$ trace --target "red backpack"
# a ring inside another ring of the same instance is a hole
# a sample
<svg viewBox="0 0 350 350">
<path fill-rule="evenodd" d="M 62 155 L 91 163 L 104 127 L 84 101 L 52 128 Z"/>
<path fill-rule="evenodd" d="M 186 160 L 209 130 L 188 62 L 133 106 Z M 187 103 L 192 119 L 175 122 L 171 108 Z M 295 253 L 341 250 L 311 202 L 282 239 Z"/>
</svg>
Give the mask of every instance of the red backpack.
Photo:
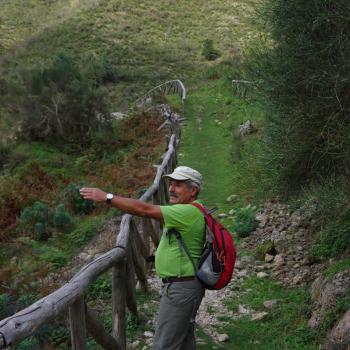
<svg viewBox="0 0 350 350">
<path fill-rule="evenodd" d="M 197 277 L 207 289 L 221 289 L 227 285 L 231 280 L 236 258 L 236 250 L 233 238 L 228 230 L 219 222 L 214 219 L 211 214 L 207 212 L 203 206 L 197 203 L 190 203 L 199 209 L 203 214 L 205 219 L 206 225 L 207 240 L 197 267 L 194 262 L 189 251 L 181 237 L 180 233 L 174 230 L 173 231 L 178 241 L 180 248 L 186 252 L 196 272 Z"/>
</svg>

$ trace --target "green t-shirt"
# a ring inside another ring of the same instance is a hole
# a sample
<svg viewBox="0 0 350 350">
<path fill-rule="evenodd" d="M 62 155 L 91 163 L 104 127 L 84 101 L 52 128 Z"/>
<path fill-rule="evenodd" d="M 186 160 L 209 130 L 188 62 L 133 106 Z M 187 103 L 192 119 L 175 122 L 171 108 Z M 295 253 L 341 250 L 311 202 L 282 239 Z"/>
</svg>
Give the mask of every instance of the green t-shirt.
<svg viewBox="0 0 350 350">
<path fill-rule="evenodd" d="M 204 217 L 200 210 L 191 204 L 174 204 L 176 205 L 160 206 L 164 221 L 164 227 L 162 236 L 156 252 L 156 256 L 155 263 L 157 274 L 162 278 L 180 276 L 192 276 L 196 274 L 189 258 L 184 251 L 180 248 L 177 240 L 174 234 L 167 234 L 170 228 L 174 228 L 181 234 L 182 238 L 191 254 L 194 261 L 197 262 L 201 254 L 205 240 L 205 222 Z"/>
</svg>

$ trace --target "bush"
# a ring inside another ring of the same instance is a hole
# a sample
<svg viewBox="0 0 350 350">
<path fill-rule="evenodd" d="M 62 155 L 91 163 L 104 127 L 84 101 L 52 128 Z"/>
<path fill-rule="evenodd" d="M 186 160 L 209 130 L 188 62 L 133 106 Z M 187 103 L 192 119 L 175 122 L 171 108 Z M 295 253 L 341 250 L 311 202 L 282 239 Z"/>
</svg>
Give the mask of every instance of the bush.
<svg viewBox="0 0 350 350">
<path fill-rule="evenodd" d="M 22 213 L 20 219 L 20 229 L 23 229 L 31 231 L 34 238 L 38 240 L 47 240 L 51 234 L 50 227 L 51 217 L 51 213 L 48 207 L 43 202 L 36 201 L 33 206 L 25 208 Z"/>
<path fill-rule="evenodd" d="M 216 60 L 220 55 L 219 51 L 217 51 L 214 47 L 213 40 L 207 39 L 203 42 L 202 54 L 206 60 Z"/>
<path fill-rule="evenodd" d="M 39 201 L 36 201 L 33 206 L 25 208 L 22 213 L 20 217 L 20 224 L 18 228 L 19 230 L 26 231 L 30 233 L 34 239 L 42 241 L 47 240 L 52 234 L 55 228 L 67 232 L 71 231 L 73 228 L 73 222 L 71 216 L 67 213 L 63 204 L 59 204 L 53 212 L 46 204 Z"/>
<path fill-rule="evenodd" d="M 80 195 L 80 188 L 84 186 L 81 184 L 79 185 L 75 183 L 70 183 L 64 191 L 63 193 L 64 199 L 67 204 L 71 210 L 75 213 L 80 214 L 88 214 L 92 212 L 95 207 L 95 205 L 92 201 L 86 200 Z"/>
<path fill-rule="evenodd" d="M 49 263 L 55 268 L 60 268 L 64 266 L 65 266 L 68 261 L 68 259 L 67 255 L 64 251 L 55 249 L 50 249 L 47 253 L 42 256 L 43 260 Z"/>
<path fill-rule="evenodd" d="M 313 256 L 320 257 L 334 257 L 343 251 L 350 249 L 350 218 L 348 216 L 339 218 L 335 221 L 328 223 L 324 229 L 320 232 L 318 236 L 318 240 L 315 246 L 313 247 L 311 252 Z"/>
<path fill-rule="evenodd" d="M 65 140 L 84 145 L 89 144 L 94 133 L 102 129 L 109 130 L 110 120 L 107 110 L 106 93 L 100 83 L 111 78 L 111 71 L 107 61 L 101 60 L 91 60 L 87 61 L 84 68 L 80 67 L 71 56 L 64 52 L 60 52 L 55 55 L 50 63 L 44 67 L 35 67 L 17 72 L 15 76 L 8 78 L 7 83 L 7 95 L 5 99 L 8 114 L 16 115 L 21 124 L 19 137 L 31 140 Z"/>
<path fill-rule="evenodd" d="M 4 319 L 4 318 L 8 317 L 14 313 L 14 311 L 12 305 L 12 299 L 10 295 L 8 294 L 0 294 L 0 319 Z"/>
<path fill-rule="evenodd" d="M 267 124 L 265 130 L 265 138 L 270 162 L 266 163 L 270 172 L 272 167 L 277 170 L 277 178 L 284 186 L 281 193 L 293 187 L 297 189 L 312 181 L 339 173 L 350 174 L 350 124 L 349 119 L 350 101 L 348 97 L 350 90 L 350 74 L 348 68 L 350 53 L 350 37 L 343 34 L 350 32 L 350 24 L 348 20 L 350 9 L 346 0 L 327 0 L 295 1 L 271 0 L 264 3 L 263 14 L 259 14 L 259 18 L 267 18 L 268 25 L 265 29 L 271 32 L 273 44 L 269 43 L 265 50 L 260 50 L 261 42 L 257 43 L 249 68 L 251 75 L 250 80 L 263 82 L 259 88 L 264 91 L 266 100 L 272 101 L 272 110 L 267 111 Z"/>
<path fill-rule="evenodd" d="M 53 223 L 55 227 L 60 229 L 64 231 L 70 231 L 73 227 L 73 222 L 71 217 L 65 209 L 65 208 L 64 204 L 60 204 L 56 207 L 53 219 Z"/>
<path fill-rule="evenodd" d="M 249 205 L 244 208 L 240 208 L 236 210 L 235 217 L 235 222 L 231 228 L 232 231 L 237 233 L 238 236 L 242 238 L 247 236 L 258 227 L 258 223 L 255 219 L 256 213 L 256 208 Z"/>
<path fill-rule="evenodd" d="M 89 286 L 87 293 L 87 296 L 89 300 L 104 299 L 108 299 L 111 297 L 112 287 L 112 280 L 110 274 L 106 274 L 97 278 L 95 282 Z"/>
</svg>

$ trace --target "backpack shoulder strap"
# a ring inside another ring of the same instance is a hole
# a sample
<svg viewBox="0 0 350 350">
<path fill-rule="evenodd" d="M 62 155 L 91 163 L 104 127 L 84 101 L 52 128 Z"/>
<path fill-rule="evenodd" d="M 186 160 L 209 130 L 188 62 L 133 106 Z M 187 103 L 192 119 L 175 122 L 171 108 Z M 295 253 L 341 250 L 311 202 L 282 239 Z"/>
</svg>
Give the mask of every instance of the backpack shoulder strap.
<svg viewBox="0 0 350 350">
<path fill-rule="evenodd" d="M 178 242 L 179 248 L 185 252 L 188 257 L 190 261 L 193 266 L 195 273 L 197 273 L 197 267 L 192 257 L 190 252 L 183 239 L 182 238 L 181 234 L 176 229 L 172 228 L 167 232 L 171 235 L 174 234 Z"/>
<path fill-rule="evenodd" d="M 207 215 L 211 215 L 212 214 L 216 211 L 217 211 L 218 208 L 216 207 L 214 207 L 210 209 L 207 211 L 205 207 L 202 205 L 198 203 L 194 202 L 192 202 L 191 205 L 192 205 L 201 210 L 201 211 L 204 215 L 206 217 Z"/>
<path fill-rule="evenodd" d="M 207 215 L 207 212 L 204 206 L 198 203 L 194 202 L 193 202 L 190 204 L 201 210 L 201 212 L 205 215 Z"/>
</svg>

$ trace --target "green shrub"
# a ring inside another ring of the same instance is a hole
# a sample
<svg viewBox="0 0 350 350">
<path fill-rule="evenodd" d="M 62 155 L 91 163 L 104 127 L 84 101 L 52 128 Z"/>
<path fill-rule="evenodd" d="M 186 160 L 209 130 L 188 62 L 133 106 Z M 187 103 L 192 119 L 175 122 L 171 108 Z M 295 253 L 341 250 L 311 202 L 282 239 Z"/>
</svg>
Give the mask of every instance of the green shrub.
<svg viewBox="0 0 350 350">
<path fill-rule="evenodd" d="M 55 269 L 60 268 L 66 265 L 68 261 L 68 257 L 66 253 L 64 251 L 57 249 L 49 249 L 48 252 L 42 255 L 42 259 L 47 262 L 51 264 Z"/>
<path fill-rule="evenodd" d="M 64 191 L 63 195 L 66 203 L 74 213 L 81 214 L 90 214 L 95 207 L 95 205 L 92 201 L 86 200 L 80 195 L 80 189 L 83 185 L 79 185 L 75 183 L 70 183 Z"/>
<path fill-rule="evenodd" d="M 8 113 L 17 117 L 21 124 L 19 137 L 31 140 L 64 140 L 84 145 L 89 144 L 94 133 L 102 129 L 109 130 L 110 122 L 109 114 L 107 111 L 106 92 L 101 85 L 102 81 L 110 79 L 112 73 L 107 61 L 91 59 L 85 63 L 85 67 L 80 67 L 71 56 L 64 52 L 60 52 L 55 55 L 50 63 L 44 67 L 35 67 L 17 72 L 7 80 L 7 94 L 5 101 Z"/>
<path fill-rule="evenodd" d="M 12 299 L 10 295 L 8 294 L 0 294 L 0 319 L 3 319 L 13 314 L 14 312 L 12 305 Z"/>
<path fill-rule="evenodd" d="M 213 40 L 207 39 L 203 42 L 202 54 L 206 60 L 216 60 L 220 55 L 219 51 L 217 51 L 214 47 Z"/>
<path fill-rule="evenodd" d="M 276 252 L 273 241 L 269 240 L 267 241 L 266 241 L 256 247 L 254 253 L 257 258 L 261 260 L 263 260 L 266 254 L 273 254 Z"/>
<path fill-rule="evenodd" d="M 105 274 L 96 279 L 94 283 L 89 286 L 87 293 L 88 299 L 108 299 L 111 297 L 112 287 L 112 282 L 111 275 L 107 274 Z"/>
<path fill-rule="evenodd" d="M 343 34 L 350 31 L 350 24 L 348 20 L 350 9 L 346 0 L 298 0 L 294 1 L 270 0 L 263 3 L 262 13 L 257 14 L 267 22 L 265 30 L 271 34 L 271 39 L 262 51 L 260 40 L 251 51 L 250 62 L 247 71 L 251 72 L 246 78 L 253 81 L 264 81 L 258 88 L 264 95 L 264 99 L 272 102 L 271 110 L 266 110 L 267 121 L 264 129 L 267 155 L 266 172 L 276 172 L 275 182 L 283 184 L 281 192 L 299 189 L 312 181 L 341 173 L 350 175 L 350 124 L 349 119 L 350 101 L 348 97 L 350 90 L 350 74 L 348 68 L 350 55 L 349 37 Z"/>
<path fill-rule="evenodd" d="M 64 231 L 68 231 L 71 230 L 73 226 L 73 222 L 71 217 L 67 211 L 66 210 L 64 204 L 60 204 L 56 207 L 53 219 L 53 223 L 55 227 L 60 229 Z"/>
<path fill-rule="evenodd" d="M 22 341 L 18 344 L 13 347 L 14 350 L 35 350 L 40 349 L 42 344 L 40 344 L 39 340 L 34 336 L 32 336 Z"/>
<path fill-rule="evenodd" d="M 36 201 L 33 206 L 25 208 L 22 213 L 20 217 L 20 223 L 18 229 L 24 231 L 31 233 L 32 237 L 37 240 L 43 241 L 48 239 L 52 234 L 55 229 L 59 229 L 65 232 L 69 232 L 73 227 L 73 222 L 71 216 L 67 212 L 63 204 L 59 204 L 56 208 L 54 212 L 45 204 L 41 202 Z"/>
<path fill-rule="evenodd" d="M 40 240 L 47 240 L 51 234 L 50 226 L 51 216 L 52 215 L 47 205 L 41 202 L 36 201 L 33 206 L 25 208 L 22 213 L 20 219 L 20 223 L 19 228 L 23 230 L 30 231 L 35 239 Z"/>
<path fill-rule="evenodd" d="M 312 248 L 311 253 L 313 256 L 320 257 L 334 257 L 345 250 L 350 249 L 350 218 L 347 216 L 334 221 L 328 223 L 325 227 L 319 234 L 318 239 L 316 245 Z"/>
<path fill-rule="evenodd" d="M 88 218 L 79 224 L 79 226 L 70 233 L 69 238 L 74 245 L 80 246 L 88 242 L 96 233 L 99 227 L 105 220 L 103 217 L 88 217 Z"/>
<path fill-rule="evenodd" d="M 232 231 L 237 233 L 238 236 L 242 238 L 242 237 L 246 237 L 253 231 L 257 228 L 258 224 L 258 223 L 255 219 L 256 213 L 257 211 L 255 207 L 251 207 L 249 204 L 247 207 L 243 208 L 238 208 L 235 213 L 235 221 L 231 228 Z"/>
</svg>

